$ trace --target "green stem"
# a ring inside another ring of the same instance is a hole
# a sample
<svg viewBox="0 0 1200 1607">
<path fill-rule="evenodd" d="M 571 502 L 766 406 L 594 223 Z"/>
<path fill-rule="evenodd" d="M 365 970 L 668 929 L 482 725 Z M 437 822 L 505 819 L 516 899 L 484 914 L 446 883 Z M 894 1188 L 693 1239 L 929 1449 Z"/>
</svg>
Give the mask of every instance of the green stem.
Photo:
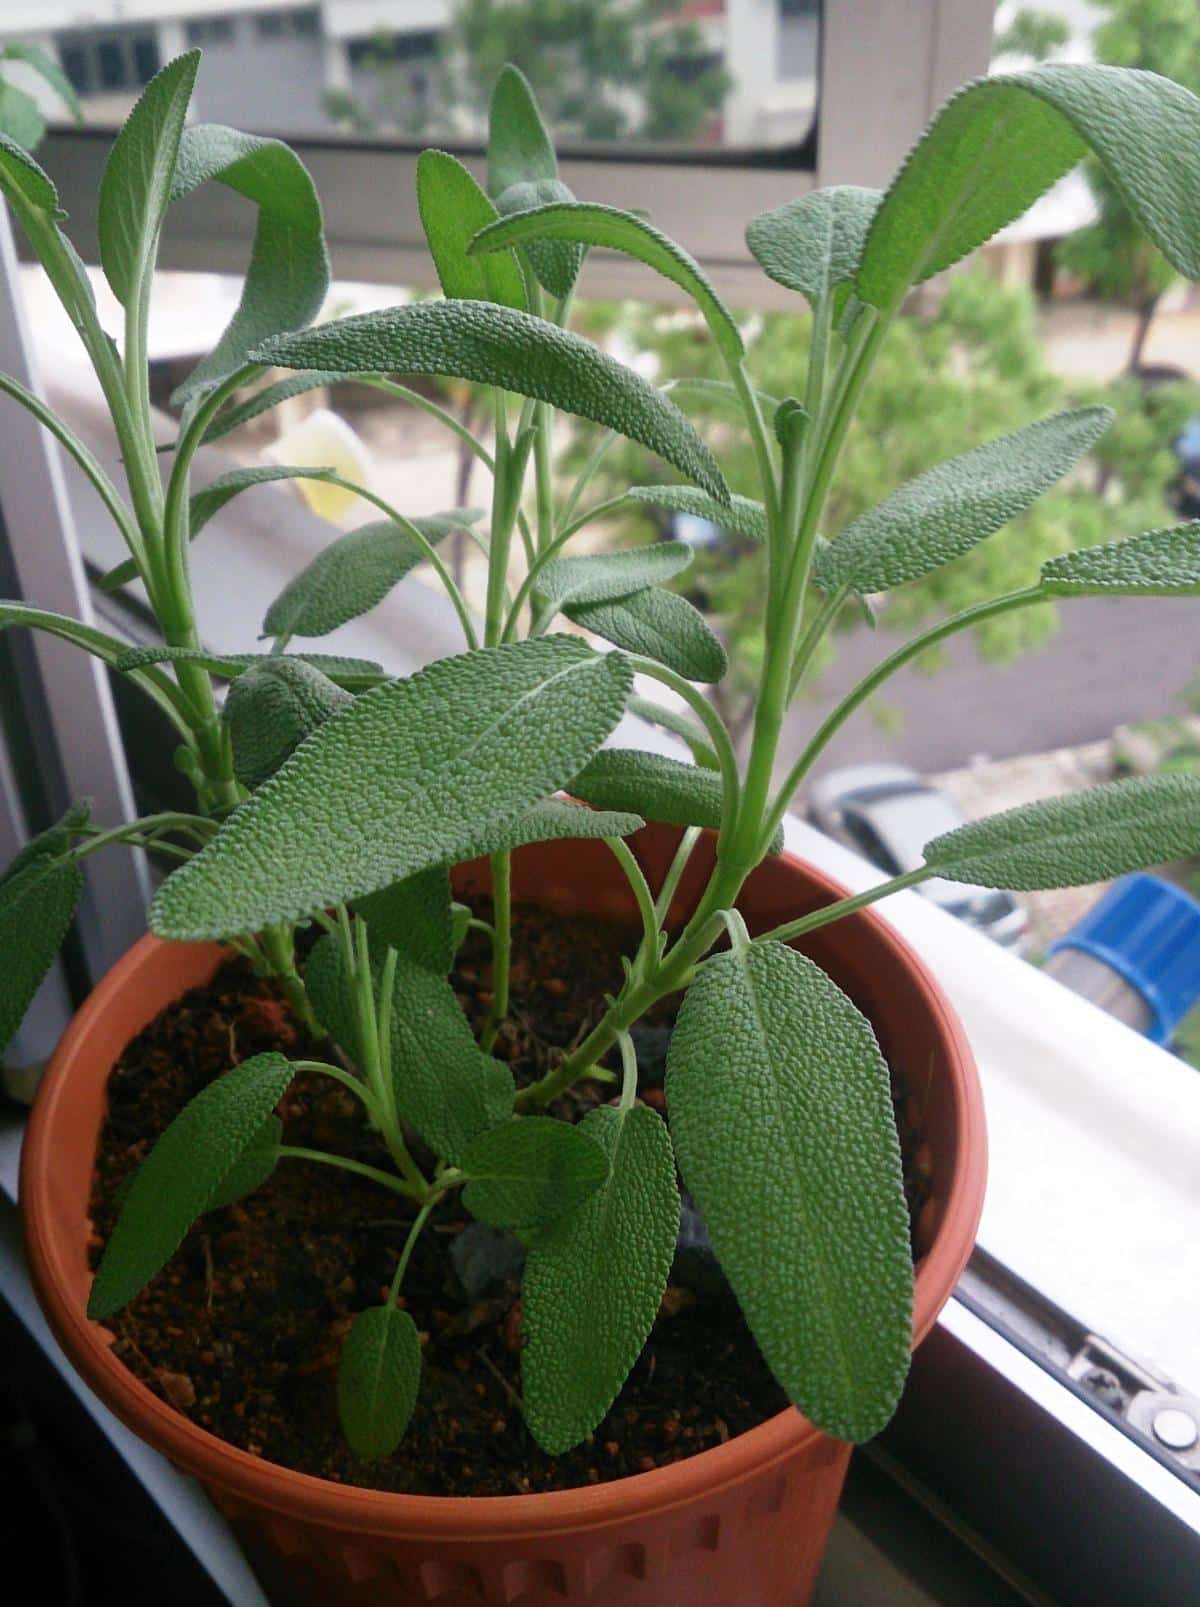
<svg viewBox="0 0 1200 1607">
<path fill-rule="evenodd" d="M 636 1051 L 628 1032 L 621 1032 L 618 1037 L 619 1048 L 622 1064 L 622 1085 L 618 1107 L 619 1113 L 623 1115 L 632 1109 L 636 1097 L 638 1085 L 638 1073 Z"/>
<path fill-rule="evenodd" d="M 928 866 L 923 865 L 917 868 L 851 897 L 846 898 L 790 922 L 784 923 L 758 936 L 754 942 L 778 941 L 788 942 L 841 919 L 893 894 L 916 885 L 936 875 L 936 871 Z"/>
<path fill-rule="evenodd" d="M 179 831 L 188 833 L 204 844 L 216 830 L 216 823 L 206 817 L 177 812 L 165 812 L 141 818 L 91 835 L 89 830 L 88 840 L 76 850 L 76 857 L 81 859 L 100 849 L 115 843 L 128 842 L 133 838 L 143 838 L 167 831 Z M 145 847 L 153 846 L 150 842 L 138 841 L 134 845 Z"/>
<path fill-rule="evenodd" d="M 610 429 L 605 432 L 580 471 L 563 504 L 559 519 L 560 528 L 569 522 L 584 492 L 598 470 L 604 458 L 619 437 L 616 431 Z"/>
<path fill-rule="evenodd" d="M 317 1017 L 310 998 L 295 965 L 294 938 L 293 928 L 285 922 L 264 928 L 261 939 L 272 977 L 278 982 L 293 1013 L 308 1033 L 317 1039 L 327 1036 L 326 1030 Z"/>
<path fill-rule="evenodd" d="M 821 607 L 804 633 L 794 652 L 789 687 L 789 703 L 793 698 L 818 646 L 846 602 L 850 593 L 849 586 L 842 586 L 827 595 Z"/>
<path fill-rule="evenodd" d="M 615 510 L 629 501 L 627 496 L 621 495 L 596 506 L 558 532 L 546 547 L 535 555 L 511 605 L 502 638 L 506 641 L 515 639 L 519 623 L 520 610 L 529 601 L 543 567 L 593 518 Z"/>
<path fill-rule="evenodd" d="M 358 1077 L 343 1068 L 321 1061 L 300 1060 L 294 1063 L 297 1069 L 328 1077 L 338 1082 L 349 1091 L 364 1105 L 372 1119 L 376 1120 L 378 1112 L 374 1096 L 366 1084 Z"/>
<path fill-rule="evenodd" d="M 401 1179 L 381 1169 L 350 1158 L 300 1146 L 279 1145 L 277 1153 L 280 1159 L 306 1160 L 338 1168 L 364 1177 L 397 1194 L 410 1198 L 424 1198 L 424 1189 L 418 1190 Z"/>
<path fill-rule="evenodd" d="M 661 885 L 654 904 L 656 923 L 660 928 L 664 925 L 673 899 L 695 846 L 702 836 L 703 828 L 692 825 L 684 831 L 674 856 Z"/>
<path fill-rule="evenodd" d="M 899 647 L 858 683 L 828 715 L 789 771 L 763 828 L 762 842 L 770 841 L 787 811 L 792 798 L 811 766 L 839 729 L 875 691 L 904 665 L 950 636 L 1008 612 L 1048 600 L 1039 584 L 973 606 L 943 621 Z"/>
<path fill-rule="evenodd" d="M 508 1013 L 510 989 L 512 925 L 511 868 L 511 852 L 501 852 L 491 856 L 494 913 L 492 947 L 492 1000 L 480 1041 L 481 1049 L 487 1053 L 492 1049 L 500 1026 Z"/>
<path fill-rule="evenodd" d="M 390 1287 L 387 1304 L 395 1304 L 398 1296 L 402 1281 L 417 1241 L 429 1217 L 441 1199 L 440 1193 L 426 1200 L 414 1219 L 401 1252 Z"/>
<path fill-rule="evenodd" d="M 633 892 L 643 926 L 643 938 L 634 969 L 651 965 L 657 960 L 659 949 L 659 923 L 654 899 L 641 867 L 623 838 L 614 837 L 603 839 L 621 866 Z"/>
<path fill-rule="evenodd" d="M 722 781 L 722 823 L 718 849 L 720 856 L 721 844 L 732 831 L 738 812 L 741 787 L 736 756 L 726 728 L 712 705 L 695 686 L 677 673 L 654 660 L 635 654 L 627 654 L 634 669 L 661 682 L 683 699 L 699 719 L 712 743 L 719 765 Z"/>
</svg>

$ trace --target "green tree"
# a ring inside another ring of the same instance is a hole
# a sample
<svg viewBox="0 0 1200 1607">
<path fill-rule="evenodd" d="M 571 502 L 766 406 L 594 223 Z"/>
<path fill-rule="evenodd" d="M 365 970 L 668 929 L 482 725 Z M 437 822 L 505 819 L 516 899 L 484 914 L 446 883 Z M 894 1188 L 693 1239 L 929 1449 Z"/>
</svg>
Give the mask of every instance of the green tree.
<svg viewBox="0 0 1200 1607">
<path fill-rule="evenodd" d="M 1108 389 L 1067 387 L 1045 364 L 1036 326 L 1036 304 L 1029 290 L 1003 287 L 977 269 L 952 276 L 937 310 L 899 319 L 863 397 L 828 507 L 824 530 L 831 536 L 912 477 L 968 448 L 1077 401 L 1111 400 L 1119 420 L 1098 450 L 1096 471 L 1065 482 L 1041 498 L 1026 514 L 968 556 L 888 595 L 879 610 L 880 623 L 906 631 L 992 595 L 1033 582 L 1043 561 L 1060 552 L 1173 522 L 1166 495 L 1178 469 L 1169 445 L 1188 415 L 1200 409 L 1200 387 L 1165 386 L 1146 396 L 1131 380 Z M 733 666 L 720 693 L 723 715 L 738 723 L 758 670 L 765 561 L 760 548 L 730 540 L 699 556 L 688 581 L 691 600 L 706 609 L 726 640 Z M 660 372 L 716 380 L 720 364 L 703 329 L 690 317 L 662 311 L 606 306 L 590 309 L 593 331 L 652 355 Z M 763 390 L 774 396 L 803 394 L 807 326 L 793 315 L 766 314 L 749 326 L 752 370 Z M 990 660 L 1009 660 L 1047 640 L 1056 629 L 1056 612 L 1051 605 L 994 619 L 977 629 L 977 649 Z M 752 455 L 714 398 L 679 390 L 675 396 L 711 435 L 736 491 L 750 492 L 755 481 Z M 597 500 L 628 483 L 662 478 L 662 469 L 638 448 L 621 443 L 609 450 L 593 488 Z M 610 524 L 611 540 L 656 539 L 667 533 L 667 515 L 648 509 Z M 560 465 L 565 474 L 577 470 L 593 444 L 582 430 Z M 840 628 L 855 629 L 864 622 L 859 608 L 846 609 Z M 1105 476 L 1106 501 L 1094 496 L 1095 472 Z"/>
<path fill-rule="evenodd" d="M 394 36 L 382 32 L 365 63 L 377 86 L 369 101 L 342 91 L 326 96 L 328 114 L 362 133 L 390 129 L 423 134 L 458 134 L 485 126 L 491 86 L 505 62 L 518 66 L 530 81 L 547 120 L 560 140 L 609 140 L 619 138 L 687 142 L 704 133 L 718 113 L 731 82 L 722 65 L 713 59 L 695 22 L 673 22 L 679 0 L 638 0 L 617 6 L 606 0 L 457 0 L 449 23 L 439 41 L 424 95 L 414 97 L 410 64 L 398 58 Z"/>
<path fill-rule="evenodd" d="M 1127 365 L 1130 372 L 1138 370 L 1161 297 L 1178 276 L 1135 222 L 1119 191 L 1100 164 L 1090 158 L 1085 170 L 1099 212 L 1095 222 L 1067 237 L 1058 248 L 1058 261 L 1070 272 L 1082 278 L 1093 294 L 1131 306 L 1137 316 Z M 1091 37 L 1096 60 L 1112 65 L 1149 70 L 1171 78 L 1196 92 L 1200 89 L 1200 9 L 1193 0 L 1095 0 L 1101 18 Z M 1038 10 L 1024 10 L 996 43 L 996 54 L 1015 53 L 1042 59 L 1065 42 L 1059 19 Z"/>
</svg>

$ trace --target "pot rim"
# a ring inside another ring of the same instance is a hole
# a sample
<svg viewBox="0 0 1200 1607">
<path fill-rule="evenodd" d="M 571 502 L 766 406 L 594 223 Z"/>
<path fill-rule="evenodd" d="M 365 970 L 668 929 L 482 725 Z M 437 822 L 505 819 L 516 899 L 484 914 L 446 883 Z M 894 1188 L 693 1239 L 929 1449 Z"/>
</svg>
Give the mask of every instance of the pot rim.
<svg viewBox="0 0 1200 1607">
<path fill-rule="evenodd" d="M 113 1335 L 74 1303 L 60 1237 L 52 1231 L 51 1182 L 53 1138 L 59 1112 L 71 1102 L 71 1075 L 113 993 L 138 989 L 145 974 L 162 964 L 162 951 L 207 948 L 217 957 L 217 945 L 173 945 L 148 934 L 137 941 L 102 979 L 73 1017 L 43 1078 L 21 1150 L 20 1201 L 31 1273 L 51 1327 L 71 1362 L 107 1407 L 179 1467 L 233 1496 L 286 1517 L 302 1509 L 308 1521 L 365 1535 L 465 1540 L 576 1531 L 620 1522 L 632 1512 L 661 1514 L 770 1468 L 822 1434 L 795 1409 L 788 1409 L 723 1444 L 669 1465 L 593 1486 L 506 1496 L 428 1496 L 387 1492 L 336 1483 L 256 1457 L 199 1426 L 153 1393 L 112 1353 Z M 924 963 L 900 934 L 872 908 L 847 918 L 866 925 L 874 942 L 889 947 L 913 975 L 946 1048 L 947 1090 L 954 1103 L 957 1145 L 951 1180 L 932 1246 L 916 1265 L 912 1347 L 928 1335 L 967 1261 L 981 1214 L 986 1178 L 986 1143 L 982 1094 L 963 1027 Z M 847 890 L 809 862 L 787 852 L 778 858 L 834 899 L 847 896 Z"/>
</svg>

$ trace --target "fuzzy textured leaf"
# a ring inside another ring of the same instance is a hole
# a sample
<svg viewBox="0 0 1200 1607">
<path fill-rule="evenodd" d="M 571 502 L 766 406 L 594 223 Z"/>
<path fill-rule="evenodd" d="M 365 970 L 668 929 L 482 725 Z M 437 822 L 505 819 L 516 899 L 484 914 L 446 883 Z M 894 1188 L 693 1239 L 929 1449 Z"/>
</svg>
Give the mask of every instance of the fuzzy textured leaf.
<svg viewBox="0 0 1200 1607">
<path fill-rule="evenodd" d="M 1054 595 L 1200 595 L 1200 520 L 1149 532 L 1129 539 L 1081 549 L 1059 555 L 1043 565 L 1041 580 L 1043 588 Z"/>
<path fill-rule="evenodd" d="M 855 521 L 817 554 L 813 577 L 825 592 L 844 585 L 860 593 L 881 592 L 921 577 L 963 555 L 1021 513 L 1078 462 L 1111 423 L 1114 414 L 1105 407 L 1088 407 L 1058 414 L 1022 428 L 940 464 L 907 483 Z"/>
<path fill-rule="evenodd" d="M 1107 783 L 1079 792 L 1018 807 L 966 825 L 930 841 L 924 849 L 925 862 L 945 879 L 981 886 L 1026 891 L 1085 885 L 1192 856 L 1200 849 L 1200 777 L 1171 773 Z"/>
<path fill-rule="evenodd" d="M 64 940 L 84 885 L 82 874 L 73 858 L 62 856 L 67 842 L 60 842 L 61 828 L 56 835 L 42 834 L 19 855 L 0 882 L 0 1030 L 0 1053 L 8 1046 Z"/>
<path fill-rule="evenodd" d="M 456 158 L 440 150 L 424 150 L 417 161 L 417 197 L 423 228 L 443 293 L 450 298 L 492 302 L 524 311 L 527 305 L 524 281 L 516 256 L 510 250 L 482 260 L 468 252 L 473 236 L 498 219 L 498 210 L 465 166 Z"/>
<path fill-rule="evenodd" d="M 130 672 L 162 662 L 181 662 L 194 663 L 216 675 L 233 681 L 253 667 L 268 662 L 299 662 L 312 666 L 338 685 L 350 690 L 364 690 L 391 679 L 375 661 L 337 655 L 314 653 L 279 655 L 261 653 L 227 655 L 210 653 L 205 650 L 154 645 L 122 651 L 114 662 L 114 668 L 122 672 Z"/>
<path fill-rule="evenodd" d="M 651 658 L 691 680 L 707 683 L 720 681 L 729 666 L 724 647 L 700 613 L 686 598 L 654 586 L 621 597 L 589 603 L 570 603 L 562 610 L 570 620 L 624 650 Z"/>
<path fill-rule="evenodd" d="M 409 531 L 388 518 L 366 524 L 326 545 L 288 584 L 270 606 L 262 624 L 264 636 L 286 634 L 308 638 L 324 636 L 379 604 L 406 575 L 426 558 L 424 550 Z M 481 517 L 476 510 L 462 510 L 413 519 L 412 523 L 434 547 L 453 531 L 463 529 Z"/>
<path fill-rule="evenodd" d="M 581 338 L 524 312 L 477 301 L 422 302 L 332 322 L 310 331 L 266 341 L 251 354 L 255 361 L 290 368 L 338 369 L 344 374 L 401 372 L 452 376 L 517 392 L 609 427 L 649 448 L 722 502 L 729 494 L 717 462 L 681 410 L 632 370 L 621 365 Z"/>
<path fill-rule="evenodd" d="M 609 1179 L 543 1242 L 529 1251 L 522 1283 L 523 1326 L 529 1340 L 522 1352 L 522 1379 L 526 1421 L 538 1444 L 551 1455 L 563 1453 L 583 1440 L 603 1419 L 640 1353 L 658 1311 L 673 1258 L 679 1221 L 679 1202 L 671 1140 L 659 1115 L 644 1105 L 636 1105 L 626 1113 L 605 1106 L 590 1112 L 576 1129 L 608 1154 Z"/>
<path fill-rule="evenodd" d="M 367 921 L 372 947 L 391 945 L 414 963 L 443 976 L 449 973 L 457 947 L 453 940 L 449 873 L 446 867 L 438 866 L 406 878 L 355 902 L 355 912 Z"/>
<path fill-rule="evenodd" d="M 259 208 L 255 236 L 240 303 L 214 351 L 198 365 L 174 394 L 173 401 L 181 406 L 241 368 L 250 358 L 251 349 L 269 336 L 306 327 L 321 309 L 328 288 L 330 271 L 320 204 L 312 179 L 294 152 L 279 140 L 244 134 L 218 124 L 192 126 L 185 130 L 179 150 L 171 199 L 178 201 L 206 181 L 217 181 L 251 201 Z"/>
<path fill-rule="evenodd" d="M 422 1362 L 419 1334 L 411 1315 L 390 1304 L 367 1308 L 357 1315 L 342 1348 L 337 1372 L 337 1396 L 340 1421 L 349 1445 L 358 1457 L 374 1460 L 389 1456 L 401 1442 L 415 1407 L 420 1382 Z"/>
<path fill-rule="evenodd" d="M 24 626 L 45 631 L 89 652 L 114 668 L 124 659 L 128 650 L 125 643 L 92 626 L 87 625 L 72 618 L 12 601 L 0 600 L 0 630 L 13 626 Z"/>
<path fill-rule="evenodd" d="M 438 1156 L 456 1162 L 476 1137 L 509 1119 L 515 1086 L 508 1066 L 480 1051 L 448 981 L 403 953 L 397 953 L 390 1026 L 392 1084 L 399 1116 L 413 1125 Z M 362 1052 L 351 984 L 346 974 L 338 938 L 328 933 L 312 947 L 304 979 L 320 1018 L 355 1061 L 361 1064 Z M 372 950 L 372 961 L 377 998 L 383 963 L 383 950 Z"/>
<path fill-rule="evenodd" d="M 476 854 L 486 855 L 512 850 L 531 843 L 567 839 L 597 839 L 629 836 L 646 823 L 639 815 L 630 811 L 612 811 L 590 808 L 558 798 L 547 798 L 540 801 L 515 820 L 487 828 L 481 836 Z"/>
<path fill-rule="evenodd" d="M 625 748 L 606 748 L 597 753 L 569 784 L 570 793 L 599 809 L 634 809 L 648 820 L 683 826 L 697 825 L 717 830 L 721 824 L 723 795 L 720 777 L 714 771 L 655 753 Z M 769 851 L 776 854 L 782 848 L 782 834 L 778 831 Z"/>
<path fill-rule="evenodd" d="M 95 1276 L 88 1304 L 88 1316 L 99 1321 L 121 1308 L 150 1281 L 175 1252 L 193 1222 L 204 1212 L 241 1155 L 257 1141 L 266 1120 L 292 1081 L 293 1067 L 282 1055 L 269 1051 L 245 1061 L 217 1079 L 191 1100 L 163 1133 L 135 1175 Z"/>
<path fill-rule="evenodd" d="M 693 487 L 674 485 L 649 485 L 630 488 L 626 495 L 635 501 L 706 520 L 731 533 L 758 544 L 765 543 L 767 532 L 766 512 L 760 502 L 735 494 L 726 505 Z"/>
<path fill-rule="evenodd" d="M 537 581 L 538 592 L 542 598 L 559 606 L 605 601 L 624 596 L 670 579 L 690 565 L 694 553 L 683 542 L 665 542 L 624 551 L 551 559 L 540 572 Z"/>
<path fill-rule="evenodd" d="M 33 157 L 15 139 L 0 131 L 0 190 L 19 204 L 23 204 L 43 213 L 52 214 L 58 212 L 58 194 L 53 182 Z"/>
<path fill-rule="evenodd" d="M 513 213 L 483 229 L 471 246 L 472 254 L 490 253 L 534 241 L 559 240 L 590 247 L 600 247 L 632 256 L 684 290 L 699 308 L 721 349 L 736 363 L 745 353 L 737 323 L 700 266 L 683 248 L 643 219 L 620 209 L 595 203 L 572 201 L 554 203 L 526 212 Z"/>
<path fill-rule="evenodd" d="M 189 531 L 191 539 L 195 539 L 205 524 L 231 500 L 241 492 L 259 484 L 292 479 L 327 481 L 336 475 L 335 469 L 286 466 L 257 466 L 237 469 L 219 476 L 191 497 L 189 507 Z"/>
<path fill-rule="evenodd" d="M 560 1222 L 600 1188 L 610 1175 L 608 1153 L 580 1126 L 542 1115 L 511 1120 L 476 1139 L 463 1154 L 461 1165 L 470 1178 L 463 1195 L 463 1204 L 478 1219 L 523 1235 L 535 1234 Z"/>
<path fill-rule="evenodd" d="M 173 177 L 200 57 L 199 50 L 191 50 L 167 63 L 148 84 L 114 141 L 102 176 L 99 193 L 98 228 L 100 260 L 107 280 L 118 301 L 126 307 L 145 291 L 145 282 L 153 264 L 164 219 L 171 196 Z"/>
<path fill-rule="evenodd" d="M 202 438 L 203 443 L 210 443 L 221 438 L 293 397 L 336 384 L 345 377 L 338 371 L 310 371 L 290 375 L 256 391 L 246 400 L 221 409 L 206 429 Z"/>
<path fill-rule="evenodd" d="M 940 110 L 887 190 L 870 226 L 856 285 L 859 298 L 880 308 L 895 307 L 909 286 L 948 268 L 1018 217 L 1091 149 L 1139 223 L 1172 264 L 1189 279 L 1200 278 L 1200 103 L 1189 90 L 1155 73 L 1107 66 L 1062 64 L 976 80 L 958 91 Z"/>
<path fill-rule="evenodd" d="M 549 294 L 561 300 L 569 294 L 581 270 L 586 253 L 584 247 L 560 239 L 533 239 L 524 243 L 523 252 L 535 278 Z M 542 179 L 515 183 L 495 197 L 496 210 L 503 217 L 553 204 L 574 202 L 575 197 L 566 185 L 555 179 Z"/>
<path fill-rule="evenodd" d="M 783 944 L 774 941 L 744 945 L 706 961 L 685 995 L 668 1050 L 666 1092 L 682 1176 L 708 1226 L 714 1249 L 770 1368 L 793 1402 L 817 1425 L 838 1438 L 862 1441 L 879 1432 L 894 1411 L 909 1365 L 913 1276 L 908 1220 L 887 1067 L 868 1022 L 816 964 Z"/>
<path fill-rule="evenodd" d="M 277 921 L 297 919 L 389 885 L 422 869 L 472 858 L 492 833 L 521 818 L 539 799 L 563 786 L 611 731 L 623 711 L 631 680 L 629 664 L 618 655 L 598 656 L 576 639 L 553 637 L 484 650 L 437 662 L 412 677 L 370 690 L 312 735 L 273 778 L 228 820 L 210 844 L 162 885 L 151 907 L 151 925 L 163 936 L 236 935 Z"/>
<path fill-rule="evenodd" d="M 272 776 L 310 733 L 339 711 L 353 703 L 353 697 L 312 666 L 294 658 L 268 657 L 235 680 L 230 688 L 224 711 L 230 734 L 235 776 L 246 788 L 255 789 Z"/>
<path fill-rule="evenodd" d="M 636 695 L 629 698 L 628 711 L 676 735 L 689 747 L 696 765 L 715 771 L 719 771 L 719 761 L 704 731 L 689 718 L 675 709 Z"/>
<path fill-rule="evenodd" d="M 67 853 L 79 828 L 87 824 L 90 818 L 91 802 L 86 801 L 70 806 L 55 824 L 32 837 L 0 873 L 0 887 L 14 878 L 17 873 L 36 860 L 59 858 Z"/>
<path fill-rule="evenodd" d="M 870 222 L 883 196 L 881 191 L 845 184 L 816 190 L 755 218 L 746 229 L 746 243 L 766 275 L 778 283 L 803 295 L 814 307 L 824 296 L 833 295 L 835 312 L 845 304 L 857 273 Z"/>
<path fill-rule="evenodd" d="M 512 185 L 523 182 L 558 179 L 558 169 L 553 144 L 528 81 L 518 68 L 506 63 L 497 75 L 490 102 L 487 162 L 487 184 L 489 196 L 496 198 Z"/>
<path fill-rule="evenodd" d="M 222 1180 L 205 1206 L 205 1211 L 211 1211 L 232 1203 L 256 1191 L 272 1176 L 278 1161 L 278 1149 L 283 1137 L 283 1125 L 278 1116 L 273 1113 L 266 1118 L 258 1134 L 242 1153 Z"/>
</svg>

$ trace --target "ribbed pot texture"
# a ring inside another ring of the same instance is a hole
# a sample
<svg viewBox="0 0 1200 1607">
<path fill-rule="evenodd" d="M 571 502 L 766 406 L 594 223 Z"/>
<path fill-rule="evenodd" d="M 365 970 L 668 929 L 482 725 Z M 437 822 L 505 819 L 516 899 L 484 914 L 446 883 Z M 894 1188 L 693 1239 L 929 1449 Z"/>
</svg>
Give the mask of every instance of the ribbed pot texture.
<svg viewBox="0 0 1200 1607">
<path fill-rule="evenodd" d="M 850 1451 L 789 1410 L 718 1448 L 648 1473 L 586 1488 L 510 1497 L 440 1498 L 382 1493 L 316 1479 L 253 1457 L 195 1425 L 142 1385 L 111 1352 L 112 1333 L 87 1319 L 89 1195 L 110 1070 L 129 1039 L 183 992 L 208 980 L 222 955 L 215 945 L 168 945 L 147 936 L 97 986 L 66 1032 L 41 1085 L 22 1153 L 21 1197 L 30 1265 L 42 1305 L 66 1354 L 102 1400 L 145 1440 L 203 1483 L 238 1533 L 272 1603 L 315 1607 L 564 1607 L 783 1607 L 809 1600 L 837 1505 Z M 933 1194 L 919 1221 L 914 1346 L 928 1333 L 970 1255 L 982 1205 L 986 1167 L 983 1108 L 976 1072 L 961 1026 L 925 967 L 885 921 L 869 910 L 813 934 L 802 944 L 871 1018 L 885 1053 L 918 1103 Z M 629 890 L 602 842 L 530 845 L 514 856 L 514 898 L 555 912 L 636 919 Z M 759 866 L 739 902 L 752 934 L 844 896 L 844 889 L 796 857 L 785 855 Z M 655 886 L 679 838 L 677 829 L 651 826 L 630 840 Z M 455 873 L 459 897 L 487 891 L 487 864 L 474 864 Z M 676 898 L 684 913 L 708 866 L 698 851 Z"/>
</svg>

